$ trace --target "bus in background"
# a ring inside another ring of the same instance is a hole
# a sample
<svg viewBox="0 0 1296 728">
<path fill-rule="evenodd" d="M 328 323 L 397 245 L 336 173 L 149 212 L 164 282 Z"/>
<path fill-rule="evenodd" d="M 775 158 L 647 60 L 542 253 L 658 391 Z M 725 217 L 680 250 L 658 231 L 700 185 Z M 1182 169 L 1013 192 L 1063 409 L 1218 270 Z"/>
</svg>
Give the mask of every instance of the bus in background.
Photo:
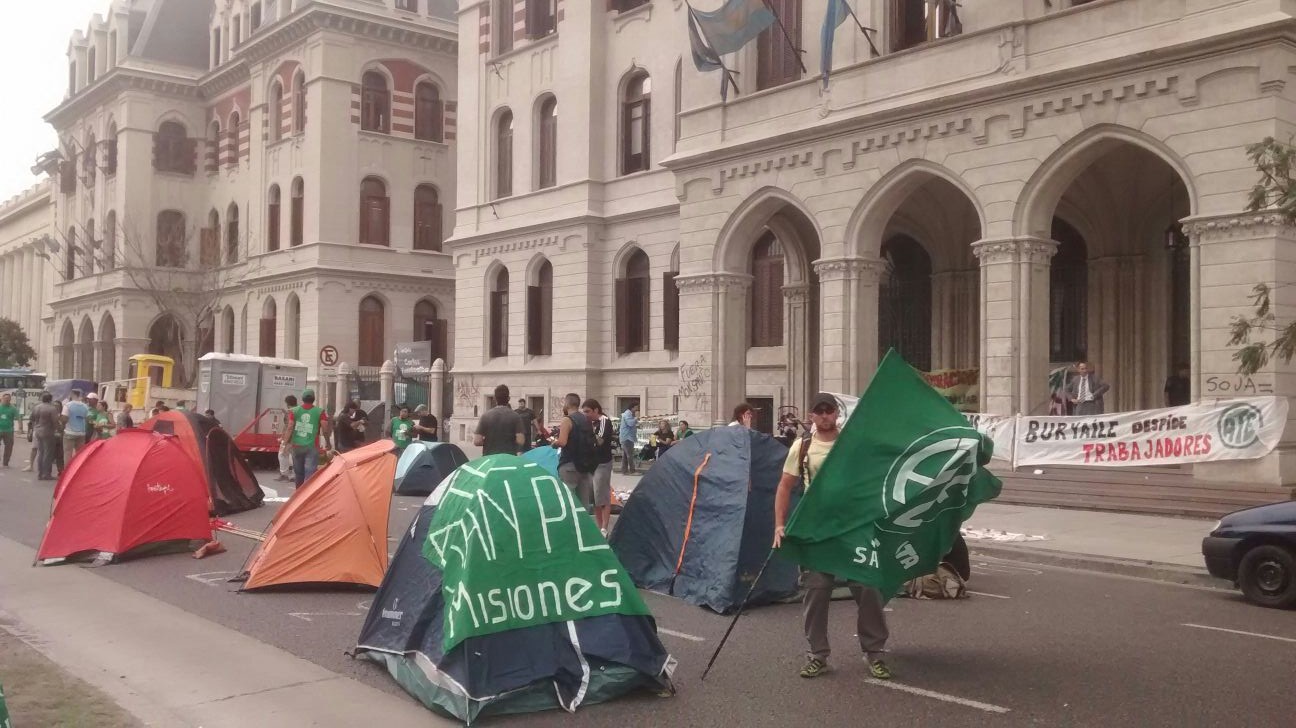
<svg viewBox="0 0 1296 728">
<path fill-rule="evenodd" d="M 0 394 L 9 393 L 13 398 L 13 403 L 20 411 L 22 415 L 20 427 L 24 427 L 28 416 L 39 402 L 39 395 L 44 389 L 46 381 L 46 375 L 35 371 L 29 368 L 1 368 L 0 373 Z"/>
</svg>

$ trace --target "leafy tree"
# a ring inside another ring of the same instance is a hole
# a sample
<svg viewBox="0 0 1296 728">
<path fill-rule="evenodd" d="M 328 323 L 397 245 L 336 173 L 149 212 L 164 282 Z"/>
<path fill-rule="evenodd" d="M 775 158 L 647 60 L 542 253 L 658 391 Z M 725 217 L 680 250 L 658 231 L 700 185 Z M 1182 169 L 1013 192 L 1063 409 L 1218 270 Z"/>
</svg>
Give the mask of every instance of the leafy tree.
<svg viewBox="0 0 1296 728">
<path fill-rule="evenodd" d="M 1273 360 L 1289 363 L 1296 354 L 1296 321 L 1279 322 L 1272 309 L 1272 294 L 1275 286 L 1263 282 L 1255 284 L 1251 295 L 1253 312 L 1246 316 L 1236 316 L 1231 320 L 1229 346 L 1240 346 L 1232 358 L 1239 363 L 1238 372 L 1248 375 L 1253 374 Z M 1296 163 L 1296 147 L 1269 137 L 1247 147 L 1247 155 L 1262 177 L 1251 191 L 1246 209 L 1251 212 L 1268 211 L 1281 215 L 1287 222 L 1296 224 L 1296 181 L 1293 177 L 1293 167 Z M 1278 287 L 1292 284 L 1277 282 Z"/>
<path fill-rule="evenodd" d="M 19 367 L 29 365 L 36 357 L 36 353 L 32 348 L 27 335 L 18 323 L 8 318 L 0 318 L 0 367 Z"/>
</svg>

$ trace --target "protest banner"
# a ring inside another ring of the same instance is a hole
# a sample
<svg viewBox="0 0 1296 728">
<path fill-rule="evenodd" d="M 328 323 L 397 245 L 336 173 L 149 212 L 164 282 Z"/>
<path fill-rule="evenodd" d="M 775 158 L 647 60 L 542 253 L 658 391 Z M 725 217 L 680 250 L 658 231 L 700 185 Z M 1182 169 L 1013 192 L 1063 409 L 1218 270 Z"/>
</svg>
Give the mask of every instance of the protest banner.
<svg viewBox="0 0 1296 728">
<path fill-rule="evenodd" d="M 855 403 L 850 418 L 788 523 L 779 555 L 807 568 L 878 588 L 887 597 L 894 595 L 907 580 L 933 572 L 950 547 L 959 528 L 979 504 L 998 496 L 1002 483 L 983 467 L 990 460 L 985 438 L 893 350 L 887 354 L 865 394 Z"/>
<path fill-rule="evenodd" d="M 440 501 L 423 546 L 423 555 L 443 572 L 444 625 L 443 644 L 446 654 L 463 639 L 538 625 L 608 614 L 652 616 L 649 610 L 595 523 L 567 486 L 542 467 L 512 455 L 494 455 L 460 466 L 450 483 L 438 488 Z"/>
<path fill-rule="evenodd" d="M 979 406 L 979 369 L 971 368 L 967 369 L 944 369 L 921 373 L 924 380 L 939 393 L 957 410 L 963 412 L 976 412 Z"/>
<path fill-rule="evenodd" d="M 1045 465 L 1140 466 L 1171 465 L 1251 459 L 1265 456 L 1277 446 L 1286 425 L 1289 405 L 1287 398 L 1270 396 L 1196 403 L 1177 407 L 1087 416 L 1051 417 L 1020 417 L 1017 422 L 1014 458 L 1018 466 Z"/>
</svg>

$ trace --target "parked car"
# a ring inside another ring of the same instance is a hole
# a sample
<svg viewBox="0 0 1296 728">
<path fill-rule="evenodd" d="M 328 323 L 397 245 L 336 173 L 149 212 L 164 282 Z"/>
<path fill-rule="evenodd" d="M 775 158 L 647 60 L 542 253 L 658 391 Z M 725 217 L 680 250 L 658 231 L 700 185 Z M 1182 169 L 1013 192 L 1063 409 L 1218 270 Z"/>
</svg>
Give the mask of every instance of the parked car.
<svg viewBox="0 0 1296 728">
<path fill-rule="evenodd" d="M 1249 601 L 1262 606 L 1278 608 L 1296 607 L 1296 501 L 1288 501 L 1240 510 L 1224 516 L 1203 541 L 1202 550 L 1208 570 L 1213 576 L 1231 581 L 1238 586 Z"/>
</svg>

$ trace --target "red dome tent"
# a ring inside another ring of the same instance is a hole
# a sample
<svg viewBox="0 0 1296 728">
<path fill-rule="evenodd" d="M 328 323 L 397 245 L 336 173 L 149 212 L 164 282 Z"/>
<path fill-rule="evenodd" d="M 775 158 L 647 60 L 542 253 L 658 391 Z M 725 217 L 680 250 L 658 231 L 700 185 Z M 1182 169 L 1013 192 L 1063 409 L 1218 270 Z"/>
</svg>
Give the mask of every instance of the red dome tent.
<svg viewBox="0 0 1296 728">
<path fill-rule="evenodd" d="M 211 510 L 219 516 L 249 510 L 262 504 L 264 495 L 253 473 L 237 450 L 229 434 L 221 428 L 216 420 L 190 411 L 172 410 L 163 412 L 141 424 L 139 428 L 169 435 L 175 435 L 183 449 L 202 470 L 211 501 Z"/>
<path fill-rule="evenodd" d="M 58 563 L 74 557 L 97 553 L 98 560 L 109 560 L 150 544 L 211 539 L 206 482 L 197 464 L 184 452 L 179 439 L 141 430 L 125 430 L 115 437 L 90 443 L 67 468 L 56 486 L 51 516 L 36 557 L 41 564 Z"/>
</svg>

